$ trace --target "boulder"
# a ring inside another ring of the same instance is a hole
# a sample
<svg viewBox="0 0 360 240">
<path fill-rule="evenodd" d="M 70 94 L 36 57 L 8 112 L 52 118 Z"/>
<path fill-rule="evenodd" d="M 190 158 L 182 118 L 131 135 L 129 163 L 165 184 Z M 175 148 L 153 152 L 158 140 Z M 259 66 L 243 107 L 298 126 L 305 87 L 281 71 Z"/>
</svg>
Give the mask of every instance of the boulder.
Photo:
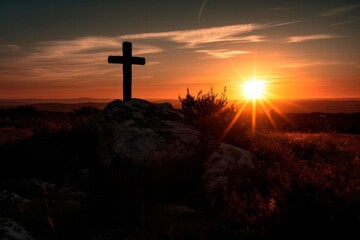
<svg viewBox="0 0 360 240">
<path fill-rule="evenodd" d="M 221 143 L 216 150 L 213 151 L 208 158 L 204 163 L 204 167 L 205 171 L 203 177 L 204 187 L 204 191 L 210 199 L 212 203 L 215 203 L 219 194 L 221 195 L 227 190 L 230 183 L 232 177 L 245 177 L 245 172 L 250 169 L 254 169 L 254 165 L 252 160 L 253 156 L 249 151 L 239 148 L 229 144 Z"/>
<path fill-rule="evenodd" d="M 51 184 L 48 183 L 39 179 L 33 178 L 14 178 L 12 179 L 5 179 L 1 181 L 0 188 L 17 194 L 22 196 L 23 197 L 33 200 L 38 199 L 43 199 L 45 194 L 47 194 L 54 191 L 54 189 L 55 185 Z"/>
<path fill-rule="evenodd" d="M 22 218 L 22 219 L 28 215 L 33 213 L 34 206 L 35 206 L 34 202 L 21 196 L 20 195 L 3 190 L 4 191 L 0 191 L 0 216 L 5 216 L 14 218 Z"/>
<path fill-rule="evenodd" d="M 228 144 L 220 143 L 216 141 L 187 122 L 185 118 L 181 112 L 172 108 L 171 104 L 155 104 L 139 99 L 133 99 L 130 101 L 125 102 L 118 100 L 112 102 L 99 114 L 95 124 L 95 128 L 99 138 L 98 152 L 101 160 L 106 167 L 115 166 L 124 162 L 130 162 L 136 165 L 149 166 L 153 168 L 157 168 L 161 167 L 162 171 L 172 172 L 181 172 L 185 174 L 188 172 L 198 171 L 197 174 L 203 183 L 203 189 L 210 197 L 221 189 L 225 189 L 229 179 L 229 173 L 238 172 L 244 168 L 249 169 L 253 168 L 252 154 L 245 150 Z M 171 176 L 159 181 L 170 181 Z M 200 170 L 195 170 L 193 166 L 200 166 Z M 194 165 L 194 161 L 199 164 Z M 162 167 L 167 165 L 167 169 Z M 175 171 L 170 168 L 176 168 Z"/>
<path fill-rule="evenodd" d="M 17 223 L 11 219 L 7 218 L 0 218 L 0 239 L 13 240 L 35 240 L 35 238 L 26 231 L 25 228 L 21 226 Z"/>
<path fill-rule="evenodd" d="M 112 102 L 103 110 L 99 116 L 96 124 L 96 128 L 99 135 L 99 155 L 105 166 L 114 165 L 118 161 L 130 161 L 136 164 L 155 166 L 191 159 L 198 158 L 198 154 L 206 148 L 212 147 L 207 136 L 187 123 L 183 115 L 178 111 L 174 110 L 170 104 L 153 104 L 143 100 L 137 99 L 133 99 L 130 101 L 124 102 L 117 100 Z"/>
</svg>

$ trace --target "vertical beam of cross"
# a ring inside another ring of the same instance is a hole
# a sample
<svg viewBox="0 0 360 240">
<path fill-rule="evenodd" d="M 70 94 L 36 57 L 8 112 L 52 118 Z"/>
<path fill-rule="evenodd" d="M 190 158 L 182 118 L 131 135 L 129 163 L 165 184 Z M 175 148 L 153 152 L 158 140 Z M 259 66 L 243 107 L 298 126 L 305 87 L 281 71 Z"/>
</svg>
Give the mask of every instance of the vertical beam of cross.
<svg viewBox="0 0 360 240">
<path fill-rule="evenodd" d="M 122 46 L 123 56 L 109 56 L 108 59 L 108 63 L 123 64 L 123 101 L 127 101 L 131 100 L 132 96 L 132 66 L 133 64 L 140 65 L 145 65 L 145 58 L 139 57 L 133 57 L 132 54 L 132 43 L 130 42 L 123 42 Z"/>
</svg>

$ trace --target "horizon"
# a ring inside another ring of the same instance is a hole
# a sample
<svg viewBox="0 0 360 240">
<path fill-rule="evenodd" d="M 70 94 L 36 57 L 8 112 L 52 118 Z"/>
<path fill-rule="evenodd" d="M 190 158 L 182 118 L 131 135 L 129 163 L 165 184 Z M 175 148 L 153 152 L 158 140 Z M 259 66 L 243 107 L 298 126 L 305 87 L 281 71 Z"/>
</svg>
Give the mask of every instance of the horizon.
<svg viewBox="0 0 360 240">
<path fill-rule="evenodd" d="M 158 0 L 150 3 L 144 0 L 134 2 L 88 1 L 86 5 L 81 0 L 55 2 L 39 1 L 35 3 L 20 0 L 16 1 L 5 0 L 0 3 L 0 14 L 2 18 L 0 29 L 4 34 L 0 42 L 0 97 L 7 99 L 76 99 L 86 97 L 91 98 L 122 99 L 122 66 L 107 64 L 107 57 L 111 55 L 122 56 L 122 41 L 131 41 L 133 45 L 133 56 L 146 58 L 146 66 L 133 66 L 133 97 L 145 99 L 172 99 L 190 88 L 195 93 L 213 87 L 215 92 L 221 92 L 226 86 L 228 99 L 243 99 L 241 85 L 252 79 L 259 79 L 266 83 L 267 98 L 300 99 L 360 99 L 360 57 L 358 45 L 360 41 L 360 4 L 354 0 L 283 2 L 276 1 L 240 2 L 229 0 L 219 2 L 202 0 L 181 2 Z"/>
<path fill-rule="evenodd" d="M 360 113 L 360 98 L 353 99 L 343 98 L 332 99 L 326 98 L 328 99 L 279 99 L 268 102 L 270 103 L 259 102 L 260 109 L 258 108 L 257 113 L 261 114 L 265 112 L 269 112 L 271 109 L 279 113 L 313 113 L 315 112 L 327 114 L 338 113 Z M 104 108 L 111 102 L 120 99 L 107 99 L 85 98 L 78 98 L 76 99 L 6 99 L 0 99 L 0 109 L 6 109 L 21 106 L 32 106 L 41 111 L 64 112 L 70 112 L 84 106 L 91 106 L 100 109 L 100 110 Z M 174 99 L 144 99 L 153 103 L 159 103 L 166 102 L 171 104 L 176 109 L 181 109 L 181 101 L 178 99 L 172 98 Z M 245 100 L 241 101 L 228 99 L 228 106 L 234 105 L 240 109 L 247 101 Z M 245 112 L 251 111 L 251 105 L 249 105 L 245 108 Z"/>
<path fill-rule="evenodd" d="M 120 98 L 103 98 L 83 97 L 77 97 L 75 98 L 0 98 L 0 101 L 19 100 L 40 100 L 44 101 L 49 100 L 123 100 Z M 303 101 L 310 100 L 360 100 L 360 97 L 347 97 L 327 98 L 325 97 L 321 98 L 317 98 L 313 97 L 315 98 L 272 98 L 268 100 L 271 101 L 287 101 L 298 100 L 300 101 L 305 100 Z M 174 98 L 143 98 L 133 97 L 133 99 L 141 99 L 149 101 L 156 100 L 179 100 L 178 97 Z M 244 99 L 238 98 L 237 99 L 233 98 L 227 98 L 228 101 L 244 101 Z"/>
</svg>

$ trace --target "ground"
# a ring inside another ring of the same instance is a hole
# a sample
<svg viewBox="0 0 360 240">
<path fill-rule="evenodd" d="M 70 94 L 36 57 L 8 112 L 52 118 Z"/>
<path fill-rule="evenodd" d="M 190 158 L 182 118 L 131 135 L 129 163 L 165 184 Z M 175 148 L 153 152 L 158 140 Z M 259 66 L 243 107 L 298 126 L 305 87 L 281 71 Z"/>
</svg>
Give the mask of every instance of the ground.
<svg viewBox="0 0 360 240">
<path fill-rule="evenodd" d="M 98 112 L 93 109 L 84 109 L 70 113 L 42 112 L 27 108 L 14 111 L 2 111 L 0 117 L 0 153 L 2 166 L 0 172 L 0 190 L 12 191 L 25 199 L 30 199 L 36 211 L 19 209 L 19 204 L 12 205 L 13 211 L 3 204 L 0 208 L 0 217 L 11 218 L 23 225 L 29 233 L 39 239 L 89 239 L 96 235 L 98 239 L 111 239 L 115 236 L 133 239 L 216 239 L 220 238 L 237 239 L 299 238 L 314 236 L 323 238 L 337 236 L 345 238 L 353 234 L 359 238 L 358 230 L 360 226 L 360 136 L 355 128 L 351 130 L 342 128 L 356 116 L 343 114 L 341 118 L 336 118 L 339 123 L 319 129 L 318 114 L 292 115 L 293 119 L 303 118 L 302 128 L 263 129 L 254 133 L 241 124 L 233 128 L 224 141 L 248 150 L 254 154 L 255 170 L 248 176 L 253 188 L 249 189 L 243 185 L 236 174 L 230 176 L 231 180 L 226 191 L 221 194 L 222 200 L 214 205 L 205 200 L 201 194 L 179 195 L 167 193 L 153 187 L 146 179 L 146 172 L 135 172 L 145 177 L 136 176 L 125 178 L 131 184 L 116 185 L 111 182 L 109 174 L 99 161 L 96 151 L 96 138 L 91 129 L 91 120 Z M 10 179 L 42 179 L 40 191 L 30 194 L 12 185 Z"/>
</svg>

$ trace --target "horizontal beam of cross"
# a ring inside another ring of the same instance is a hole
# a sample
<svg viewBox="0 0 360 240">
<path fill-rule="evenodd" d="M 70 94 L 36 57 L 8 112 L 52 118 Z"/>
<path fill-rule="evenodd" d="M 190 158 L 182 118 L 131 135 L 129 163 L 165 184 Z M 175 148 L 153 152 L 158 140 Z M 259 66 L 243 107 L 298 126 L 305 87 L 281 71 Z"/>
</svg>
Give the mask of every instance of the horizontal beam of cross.
<svg viewBox="0 0 360 240">
<path fill-rule="evenodd" d="M 108 63 L 128 64 L 145 65 L 145 58 L 139 57 L 125 58 L 127 57 L 121 56 L 109 56 L 108 59 Z"/>
</svg>

